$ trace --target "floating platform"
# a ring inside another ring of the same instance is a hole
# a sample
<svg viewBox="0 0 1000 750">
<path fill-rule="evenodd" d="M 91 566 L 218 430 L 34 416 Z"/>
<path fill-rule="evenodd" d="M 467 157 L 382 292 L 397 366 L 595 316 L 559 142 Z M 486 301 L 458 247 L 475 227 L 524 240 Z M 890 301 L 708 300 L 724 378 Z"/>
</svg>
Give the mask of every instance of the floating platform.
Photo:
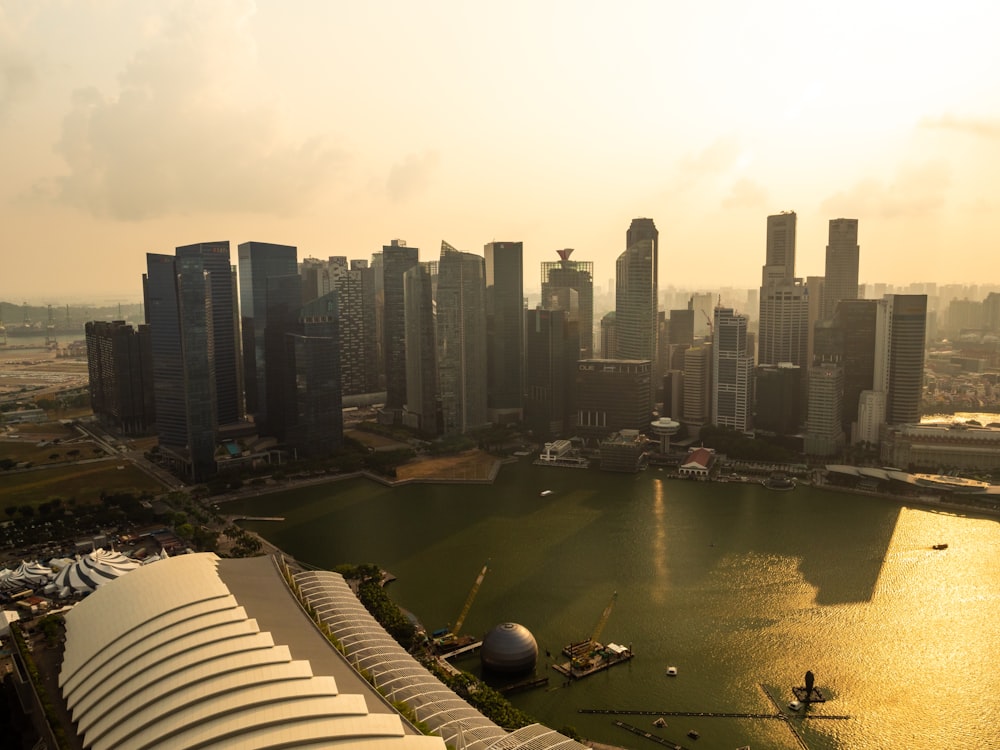
<svg viewBox="0 0 1000 750">
<path fill-rule="evenodd" d="M 804 703 L 824 703 L 827 699 L 824 693 L 817 687 L 813 687 L 811 691 L 807 691 L 805 687 L 800 686 L 798 687 L 793 687 L 792 691 L 796 699 Z"/>
<path fill-rule="evenodd" d="M 553 669 L 572 679 L 581 679 L 619 664 L 629 661 L 634 655 L 630 648 L 612 643 L 605 645 L 592 641 L 591 648 L 584 653 L 579 652 L 579 644 L 572 644 L 563 649 L 563 653 L 573 652 L 575 647 L 578 653 L 567 662 L 552 665 Z"/>
</svg>

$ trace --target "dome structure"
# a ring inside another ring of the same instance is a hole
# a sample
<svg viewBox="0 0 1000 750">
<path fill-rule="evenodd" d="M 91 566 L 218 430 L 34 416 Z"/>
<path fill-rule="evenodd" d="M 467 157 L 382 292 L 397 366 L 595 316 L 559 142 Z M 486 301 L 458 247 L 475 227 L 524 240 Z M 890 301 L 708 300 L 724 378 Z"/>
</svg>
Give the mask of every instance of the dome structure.
<svg viewBox="0 0 1000 750">
<path fill-rule="evenodd" d="M 532 633 L 522 625 L 508 622 L 497 625 L 484 637 L 481 652 L 481 662 L 484 667 L 496 672 L 509 673 L 525 672 L 533 669 L 537 661 L 538 651 L 537 643 Z"/>
</svg>

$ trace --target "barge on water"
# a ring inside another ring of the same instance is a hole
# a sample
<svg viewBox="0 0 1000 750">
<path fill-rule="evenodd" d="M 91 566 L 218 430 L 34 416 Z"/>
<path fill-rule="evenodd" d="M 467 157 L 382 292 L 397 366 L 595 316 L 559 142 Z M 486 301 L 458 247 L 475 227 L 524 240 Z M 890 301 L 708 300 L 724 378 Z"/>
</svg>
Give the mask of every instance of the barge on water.
<svg viewBox="0 0 1000 750">
<path fill-rule="evenodd" d="M 605 645 L 595 641 L 587 642 L 587 648 L 581 649 L 579 644 L 572 644 L 563 650 L 564 654 L 568 652 L 574 653 L 568 662 L 552 665 L 553 669 L 572 679 L 581 679 L 619 664 L 629 661 L 634 655 L 630 647 L 612 643 Z"/>
</svg>

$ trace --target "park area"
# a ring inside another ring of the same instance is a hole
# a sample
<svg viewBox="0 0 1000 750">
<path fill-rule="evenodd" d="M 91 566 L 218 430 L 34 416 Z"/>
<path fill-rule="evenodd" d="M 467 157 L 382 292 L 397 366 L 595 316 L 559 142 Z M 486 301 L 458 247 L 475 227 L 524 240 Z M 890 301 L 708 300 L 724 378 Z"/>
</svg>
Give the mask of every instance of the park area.
<svg viewBox="0 0 1000 750">
<path fill-rule="evenodd" d="M 38 470 L 0 473 L 0 503 L 3 507 L 30 505 L 35 507 L 53 498 L 74 499 L 81 503 L 97 502 L 102 495 L 128 489 L 158 493 L 163 491 L 163 486 L 130 463 L 119 463 L 113 460 L 88 463 L 48 467 Z"/>
<path fill-rule="evenodd" d="M 398 480 L 427 479 L 462 481 L 478 480 L 483 481 L 490 479 L 497 459 L 484 451 L 477 449 L 471 449 L 459 453 L 442 456 L 422 458 L 397 467 L 396 476 Z"/>
</svg>

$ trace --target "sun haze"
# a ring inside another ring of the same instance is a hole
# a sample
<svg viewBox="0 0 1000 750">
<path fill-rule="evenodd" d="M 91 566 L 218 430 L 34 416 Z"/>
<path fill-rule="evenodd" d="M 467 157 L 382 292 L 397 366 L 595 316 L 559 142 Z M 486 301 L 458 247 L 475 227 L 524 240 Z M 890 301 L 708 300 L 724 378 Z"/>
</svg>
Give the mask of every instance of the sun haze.
<svg viewBox="0 0 1000 750">
<path fill-rule="evenodd" d="M 443 237 L 462 250 L 477 252 L 492 239 L 524 241 L 526 269 L 570 246 L 578 259 L 595 261 L 597 284 L 610 278 L 631 217 L 652 216 L 660 230 L 660 285 L 756 287 L 763 261 L 765 216 L 787 209 L 799 214 L 797 275 L 822 274 L 828 220 L 843 216 L 860 220 L 861 281 L 1000 281 L 1000 190 L 1000 48 L 993 39 L 1000 13 L 990 2 L 921 3 L 643 2 L 374 3 L 120 0 L 0 2 L 0 299 L 50 301 L 69 295 L 140 296 L 145 255 L 193 242 L 258 240 L 298 245 L 300 256 L 365 258 L 398 236 L 431 258 Z"/>
</svg>

